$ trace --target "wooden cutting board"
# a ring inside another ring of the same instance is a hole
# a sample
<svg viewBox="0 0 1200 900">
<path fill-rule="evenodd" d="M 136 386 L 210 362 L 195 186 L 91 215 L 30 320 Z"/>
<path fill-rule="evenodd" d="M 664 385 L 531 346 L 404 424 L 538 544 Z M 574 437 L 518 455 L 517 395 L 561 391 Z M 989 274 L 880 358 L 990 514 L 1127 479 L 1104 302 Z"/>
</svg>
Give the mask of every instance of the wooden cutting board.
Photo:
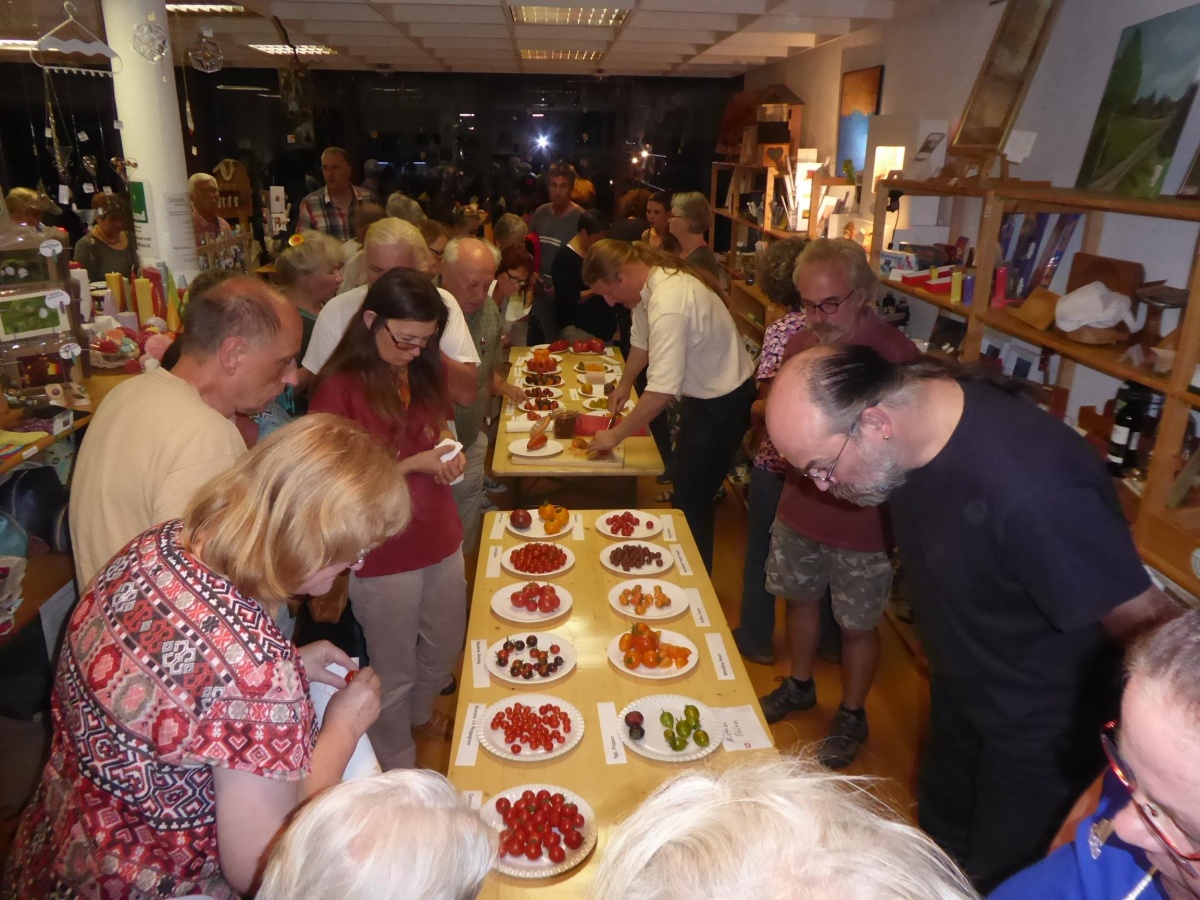
<svg viewBox="0 0 1200 900">
<path fill-rule="evenodd" d="M 1067 286 L 1068 293 L 1098 280 L 1111 290 L 1124 295 L 1132 299 L 1136 299 L 1136 291 L 1145 282 L 1145 269 L 1141 263 L 1095 255 L 1078 251 L 1073 258 Z"/>
<path fill-rule="evenodd" d="M 587 450 L 572 448 L 569 439 L 557 439 L 566 446 L 563 452 L 554 456 L 544 457 L 531 457 L 509 453 L 513 465 L 536 467 L 548 470 L 563 468 L 593 469 L 604 468 L 624 468 L 625 448 L 623 444 L 617 446 L 613 451 L 611 457 L 593 460 L 587 458 Z"/>
</svg>

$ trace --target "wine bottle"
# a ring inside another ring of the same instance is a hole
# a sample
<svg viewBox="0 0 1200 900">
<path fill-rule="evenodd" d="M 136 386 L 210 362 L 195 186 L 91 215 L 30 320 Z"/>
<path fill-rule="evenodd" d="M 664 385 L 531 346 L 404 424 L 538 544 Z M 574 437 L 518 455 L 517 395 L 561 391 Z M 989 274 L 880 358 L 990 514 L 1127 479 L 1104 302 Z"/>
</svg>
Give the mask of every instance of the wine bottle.
<svg viewBox="0 0 1200 900">
<path fill-rule="evenodd" d="M 1140 437 L 1142 421 L 1142 401 L 1143 393 L 1140 385 L 1126 380 L 1118 392 L 1116 400 L 1114 422 L 1108 447 L 1107 462 L 1109 472 L 1115 477 L 1123 477 L 1130 466 L 1135 463 L 1137 444 Z"/>
</svg>

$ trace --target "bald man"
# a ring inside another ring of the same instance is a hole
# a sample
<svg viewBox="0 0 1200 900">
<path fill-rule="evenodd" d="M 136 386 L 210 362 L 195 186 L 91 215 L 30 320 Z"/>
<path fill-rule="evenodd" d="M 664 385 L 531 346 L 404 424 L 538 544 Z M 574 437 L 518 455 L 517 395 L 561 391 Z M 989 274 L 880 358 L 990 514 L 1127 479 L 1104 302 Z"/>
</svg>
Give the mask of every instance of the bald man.
<svg viewBox="0 0 1200 900">
<path fill-rule="evenodd" d="M 155 524 L 181 516 L 199 487 L 227 469 L 247 448 L 232 420 L 235 414 L 255 415 L 288 385 L 295 385 L 302 327 L 298 312 L 279 292 L 255 277 L 235 277 L 190 300 L 183 320 L 186 337 L 179 360 L 169 373 L 160 367 L 123 382 L 105 397 L 89 426 L 78 455 L 71 488 L 70 521 L 78 586 L 81 593 L 92 579 L 129 540 Z"/>
</svg>

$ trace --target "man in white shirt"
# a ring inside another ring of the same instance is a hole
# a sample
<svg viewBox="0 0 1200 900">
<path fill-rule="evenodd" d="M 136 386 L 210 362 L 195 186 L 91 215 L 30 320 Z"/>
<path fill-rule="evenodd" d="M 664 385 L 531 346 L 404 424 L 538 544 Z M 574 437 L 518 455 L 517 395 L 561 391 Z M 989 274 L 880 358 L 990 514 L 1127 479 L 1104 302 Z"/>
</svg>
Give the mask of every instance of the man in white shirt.
<svg viewBox="0 0 1200 900">
<path fill-rule="evenodd" d="M 233 277 L 188 302 L 184 323 L 187 336 L 178 361 L 170 372 L 160 368 L 131 379 L 114 388 L 101 402 L 79 451 L 71 487 L 70 521 L 78 586 L 81 591 L 126 543 L 153 525 L 182 515 L 199 487 L 228 468 L 247 448 L 231 418 L 237 413 L 252 415 L 260 411 L 287 385 L 295 385 L 302 326 L 298 312 L 281 294 L 255 277 Z"/>
<path fill-rule="evenodd" d="M 344 334 L 349 323 L 359 311 L 370 285 L 391 268 L 410 268 L 427 273 L 430 267 L 430 254 L 420 231 L 409 222 L 389 217 L 376 222 L 367 231 L 364 244 L 364 256 L 367 268 L 367 284 L 333 298 L 323 307 L 314 326 L 306 353 L 301 363 L 301 385 L 306 384 L 326 363 Z M 447 381 L 451 401 L 461 405 L 470 405 L 476 397 L 479 358 L 462 312 L 453 296 L 444 290 L 438 290 L 448 310 L 448 321 L 440 340 L 443 364 L 447 369 Z"/>
<path fill-rule="evenodd" d="M 674 460 L 674 505 L 684 513 L 708 572 L 712 571 L 713 535 L 712 503 L 750 422 L 750 408 L 757 392 L 753 366 L 728 309 L 707 274 L 676 258 L 642 245 L 606 239 L 591 246 L 584 263 L 583 279 L 612 306 L 619 303 L 632 311 L 631 350 L 622 378 L 609 399 L 609 408 L 616 414 L 626 404 L 637 376 L 648 367 L 647 388 L 634 410 L 621 422 L 591 440 L 592 450 L 607 451 L 644 427 L 665 407 L 672 397 L 682 395 L 680 432 Z"/>
</svg>

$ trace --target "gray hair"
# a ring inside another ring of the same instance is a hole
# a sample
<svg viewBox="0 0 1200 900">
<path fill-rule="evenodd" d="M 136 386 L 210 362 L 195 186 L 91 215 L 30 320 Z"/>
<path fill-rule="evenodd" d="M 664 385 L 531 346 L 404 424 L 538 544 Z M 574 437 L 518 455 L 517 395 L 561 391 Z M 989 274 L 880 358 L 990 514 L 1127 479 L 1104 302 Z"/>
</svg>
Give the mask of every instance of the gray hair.
<svg viewBox="0 0 1200 900">
<path fill-rule="evenodd" d="M 808 266 L 831 263 L 842 264 L 855 289 L 865 289 L 868 293 L 868 300 L 873 299 L 878 279 L 870 264 L 864 249 L 854 241 L 844 238 L 829 239 L 822 238 L 810 241 L 796 261 L 793 280 L 798 283 L 799 275 L 802 269 Z"/>
<path fill-rule="evenodd" d="M 1140 637 L 1127 652 L 1127 668 L 1130 679 L 1137 677 L 1163 683 L 1171 692 L 1174 702 L 1180 713 L 1195 720 L 1200 714 L 1200 620 L 1200 610 L 1189 610 Z"/>
<path fill-rule="evenodd" d="M 700 235 L 712 225 L 712 214 L 708 199 L 700 192 L 684 192 L 673 195 L 671 202 L 671 210 L 673 214 L 682 218 L 686 221 L 689 232 Z"/>
<path fill-rule="evenodd" d="M 364 242 L 364 250 L 369 251 L 372 247 L 404 244 L 410 248 L 419 264 L 414 267 L 424 272 L 428 272 L 431 262 L 431 254 L 425 241 L 416 225 L 402 219 L 390 217 L 374 223 L 367 230 Z"/>
<path fill-rule="evenodd" d="M 771 302 L 793 309 L 799 306 L 800 296 L 793 278 L 796 261 L 809 242 L 808 238 L 793 237 L 774 241 L 759 255 L 756 266 L 757 282 Z"/>
<path fill-rule="evenodd" d="M 487 250 L 493 258 L 493 269 L 499 269 L 501 254 L 498 248 L 494 245 L 481 239 L 473 237 L 457 237 L 450 240 L 444 249 L 442 259 L 443 271 L 448 267 L 453 267 L 457 262 L 463 247 L 475 244 Z"/>
<path fill-rule="evenodd" d="M 720 772 L 701 770 L 678 775 L 661 786 L 612 832 L 590 893 L 594 900 L 638 896 L 669 900 L 748 897 L 796 900 L 825 900 L 832 897 L 852 897 L 856 900 L 978 900 L 978 895 L 951 860 L 927 835 L 907 824 L 870 794 L 871 779 L 834 774 L 808 758 L 784 758 L 743 763 Z"/>
<path fill-rule="evenodd" d="M 327 790 L 302 808 L 271 852 L 257 900 L 397 900 L 418 897 L 428 900 L 464 900 L 476 897 L 496 858 L 498 835 L 471 809 L 442 775 L 426 770 L 395 770 L 377 776 L 343 782 Z"/>
<path fill-rule="evenodd" d="M 417 201 L 398 191 L 393 193 L 388 197 L 386 207 L 387 215 L 396 218 L 418 225 L 427 218 Z"/>
<path fill-rule="evenodd" d="M 518 234 L 523 238 L 528 232 L 528 226 L 521 217 L 513 213 L 504 213 L 495 223 L 493 227 L 493 236 L 498 245 Z"/>
<path fill-rule="evenodd" d="M 247 341 L 251 346 L 258 347 L 273 339 L 281 328 L 280 309 L 288 303 L 278 291 L 258 278 L 250 276 L 238 276 L 224 281 L 209 289 L 190 297 L 183 314 L 183 328 L 186 338 L 182 351 L 184 355 L 199 359 L 207 358 L 217 353 L 226 338 L 238 337 Z"/>
<path fill-rule="evenodd" d="M 212 175 L 207 173 L 199 172 L 190 176 L 188 180 L 189 190 L 189 194 L 194 194 L 198 185 L 202 183 L 208 183 L 215 187 L 218 187 L 217 179 Z"/>
<path fill-rule="evenodd" d="M 281 285 L 289 286 L 295 283 L 300 277 L 313 274 L 332 264 L 340 265 L 343 261 L 344 255 L 341 243 L 331 236 L 315 230 L 307 230 L 300 233 L 302 241 L 296 245 L 288 244 L 275 262 L 275 282 Z"/>
</svg>

